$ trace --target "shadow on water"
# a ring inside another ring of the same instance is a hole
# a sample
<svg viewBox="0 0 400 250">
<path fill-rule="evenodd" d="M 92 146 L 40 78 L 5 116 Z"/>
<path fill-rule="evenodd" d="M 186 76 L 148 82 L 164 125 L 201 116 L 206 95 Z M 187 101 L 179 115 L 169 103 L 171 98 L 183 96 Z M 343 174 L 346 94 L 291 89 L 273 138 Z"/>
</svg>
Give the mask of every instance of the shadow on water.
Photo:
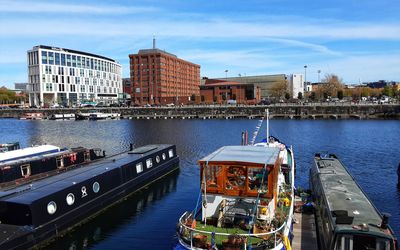
<svg viewBox="0 0 400 250">
<path fill-rule="evenodd" d="M 46 249 L 64 249 L 75 250 L 92 248 L 101 242 L 107 239 L 112 235 L 117 235 L 122 231 L 128 231 L 132 233 L 131 238 L 148 238 L 150 235 L 145 234 L 135 227 L 139 216 L 143 216 L 147 213 L 150 213 L 158 203 L 167 198 L 167 196 L 176 191 L 178 175 L 180 171 L 177 169 L 168 175 L 133 194 L 120 202 L 109 208 L 94 218 L 68 232 L 62 237 L 60 237 L 46 246 Z M 117 249 L 122 246 L 118 244 L 118 240 L 114 239 L 113 248 Z M 128 246 L 124 245 L 124 248 Z M 107 246 L 105 249 L 109 249 Z"/>
</svg>

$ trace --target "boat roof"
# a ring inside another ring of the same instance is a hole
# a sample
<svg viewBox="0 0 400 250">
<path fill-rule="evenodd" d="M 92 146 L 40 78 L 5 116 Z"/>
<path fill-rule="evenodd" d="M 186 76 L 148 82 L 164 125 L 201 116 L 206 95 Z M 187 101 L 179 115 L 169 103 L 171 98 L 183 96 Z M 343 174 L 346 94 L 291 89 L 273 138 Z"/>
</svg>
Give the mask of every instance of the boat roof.
<svg viewBox="0 0 400 250">
<path fill-rule="evenodd" d="M 347 211 L 348 216 L 354 217 L 352 224 L 342 224 L 336 223 L 337 229 L 340 230 L 348 230 L 355 231 L 352 226 L 364 224 L 369 225 L 369 232 L 374 232 L 382 235 L 382 229 L 376 225 L 381 224 L 382 219 L 381 215 L 348 171 L 346 167 L 337 158 L 331 157 L 327 158 L 321 157 L 316 157 L 315 160 L 320 172 L 320 178 L 326 199 L 331 212 L 336 213 L 333 211 Z"/>
<path fill-rule="evenodd" d="M 160 144 L 156 145 L 147 145 L 152 148 L 144 153 L 137 153 L 135 150 L 139 150 L 140 148 L 112 156 L 99 161 L 89 163 L 85 165 L 85 167 L 75 169 L 46 178 L 38 180 L 32 183 L 18 186 L 18 187 L 12 189 L 1 191 L 0 189 L 0 202 L 5 201 L 23 204 L 30 204 L 43 197 L 53 194 L 55 190 L 59 191 L 64 190 L 74 185 L 85 181 L 91 177 L 100 175 L 107 171 L 120 168 L 123 165 L 132 163 L 156 152 L 156 148 L 158 150 L 166 149 L 174 145 L 167 144 Z"/>
<path fill-rule="evenodd" d="M 10 151 L 0 153 L 0 163 L 7 161 L 15 160 L 40 155 L 51 153 L 59 152 L 60 148 L 56 146 L 50 145 L 43 145 L 39 146 L 29 147 L 26 148 Z"/>
<path fill-rule="evenodd" d="M 267 165 L 274 165 L 279 155 L 280 149 L 275 147 L 262 147 L 246 145 L 247 146 L 225 146 L 220 148 L 214 152 L 203 158 L 198 162 L 200 163 L 223 162 L 232 162 L 249 163 Z"/>
</svg>

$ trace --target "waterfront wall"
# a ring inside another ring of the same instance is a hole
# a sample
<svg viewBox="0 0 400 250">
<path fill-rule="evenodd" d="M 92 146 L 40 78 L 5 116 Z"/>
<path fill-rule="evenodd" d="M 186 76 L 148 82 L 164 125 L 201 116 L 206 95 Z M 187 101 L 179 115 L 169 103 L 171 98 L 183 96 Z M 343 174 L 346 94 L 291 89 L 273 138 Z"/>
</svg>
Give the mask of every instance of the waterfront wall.
<svg viewBox="0 0 400 250">
<path fill-rule="evenodd" d="M 50 109 L 0 109 L 0 118 L 18 118 L 26 113 L 35 112 L 42 112 L 46 117 L 55 114 L 87 112 L 91 110 L 108 113 L 113 112 L 121 113 L 124 118 L 137 119 L 169 119 L 173 118 L 190 119 L 222 119 L 245 118 L 257 118 L 265 115 L 267 107 L 269 110 L 271 119 L 277 118 L 284 119 L 400 119 L 400 104 L 395 104 L 345 105 L 329 105 L 323 104 L 301 105 L 280 105 L 258 106 L 194 106 L 172 107 L 134 107 L 128 108 L 124 107 L 118 108 L 72 108 Z"/>
</svg>

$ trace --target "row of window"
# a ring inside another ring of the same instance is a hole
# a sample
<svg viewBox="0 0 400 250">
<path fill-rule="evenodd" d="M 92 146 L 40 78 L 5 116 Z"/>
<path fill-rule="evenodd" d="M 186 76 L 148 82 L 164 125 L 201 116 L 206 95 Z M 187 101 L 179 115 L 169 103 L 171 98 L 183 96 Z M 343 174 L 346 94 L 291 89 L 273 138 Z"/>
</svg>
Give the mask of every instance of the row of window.
<svg viewBox="0 0 400 250">
<path fill-rule="evenodd" d="M 119 87 L 122 85 L 118 82 L 116 82 L 107 80 L 103 81 L 103 78 L 99 80 L 95 78 L 93 79 L 82 77 L 76 77 L 53 75 L 47 75 L 43 74 L 42 77 L 42 82 L 63 83 L 79 84 L 94 85 L 96 86 L 98 82 L 100 86 L 103 86 L 105 82 L 105 86 L 110 87 Z"/>
<path fill-rule="evenodd" d="M 43 66 L 42 70 L 44 74 L 65 75 L 73 76 L 88 77 L 92 78 L 95 77 L 101 79 L 105 79 L 117 81 L 120 81 L 120 75 L 112 73 L 103 72 L 94 70 L 83 69 L 79 69 L 70 67 L 60 67 L 48 65 L 43 65 Z"/>
<path fill-rule="evenodd" d="M 86 85 L 78 85 L 78 88 L 73 84 L 69 85 L 68 83 L 65 88 L 65 84 L 54 84 L 54 91 L 62 92 L 78 92 L 78 89 L 81 93 L 83 92 L 96 93 L 112 93 L 116 94 L 118 93 L 117 88 L 107 87 L 102 87 L 98 86 L 95 89 L 93 85 L 88 85 L 86 89 Z M 53 92 L 53 84 L 51 83 L 46 83 L 43 87 L 43 91 L 49 92 Z M 58 89 L 55 88 L 58 86 Z M 97 90 L 96 92 L 94 91 Z"/>
<path fill-rule="evenodd" d="M 61 53 L 57 52 L 45 51 L 41 50 L 41 60 L 42 64 L 58 65 L 74 67 L 80 68 L 84 68 L 98 70 L 115 73 L 120 73 L 121 67 L 117 64 L 97 59 L 87 57 L 68 54 Z"/>
<path fill-rule="evenodd" d="M 47 206 L 47 210 L 48 214 L 53 215 L 57 210 L 57 206 L 56 202 L 52 201 L 50 201 Z M 74 204 L 75 200 L 75 196 L 73 193 L 69 193 L 66 197 L 66 202 L 68 206 L 72 206 Z M 100 186 L 99 182 L 94 182 L 92 186 L 92 190 L 96 195 L 100 190 Z M 136 164 L 136 171 L 138 174 L 142 172 L 143 172 L 143 163 L 141 162 Z M 145 161 L 146 163 L 146 168 L 150 169 L 153 165 L 153 160 L 154 159 L 150 158 Z M 87 191 L 86 186 L 82 186 L 81 190 L 81 194 L 82 198 L 88 195 Z M 168 154 L 169 158 L 172 158 L 174 155 L 173 149 L 169 149 Z M 159 155 L 157 155 L 155 159 L 158 164 L 161 160 L 161 159 Z M 166 160 L 167 156 L 163 152 L 161 156 L 163 160 Z"/>
</svg>

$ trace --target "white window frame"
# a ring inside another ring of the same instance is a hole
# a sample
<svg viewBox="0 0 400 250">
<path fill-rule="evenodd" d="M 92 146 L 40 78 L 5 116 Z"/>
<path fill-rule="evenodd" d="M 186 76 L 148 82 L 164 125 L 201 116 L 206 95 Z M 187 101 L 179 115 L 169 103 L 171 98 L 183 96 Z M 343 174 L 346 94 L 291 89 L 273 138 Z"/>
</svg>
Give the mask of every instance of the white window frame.
<svg viewBox="0 0 400 250">
<path fill-rule="evenodd" d="M 136 166 L 136 171 L 138 174 L 142 172 L 143 172 L 143 165 L 140 161 L 140 163 L 137 163 Z"/>
</svg>

